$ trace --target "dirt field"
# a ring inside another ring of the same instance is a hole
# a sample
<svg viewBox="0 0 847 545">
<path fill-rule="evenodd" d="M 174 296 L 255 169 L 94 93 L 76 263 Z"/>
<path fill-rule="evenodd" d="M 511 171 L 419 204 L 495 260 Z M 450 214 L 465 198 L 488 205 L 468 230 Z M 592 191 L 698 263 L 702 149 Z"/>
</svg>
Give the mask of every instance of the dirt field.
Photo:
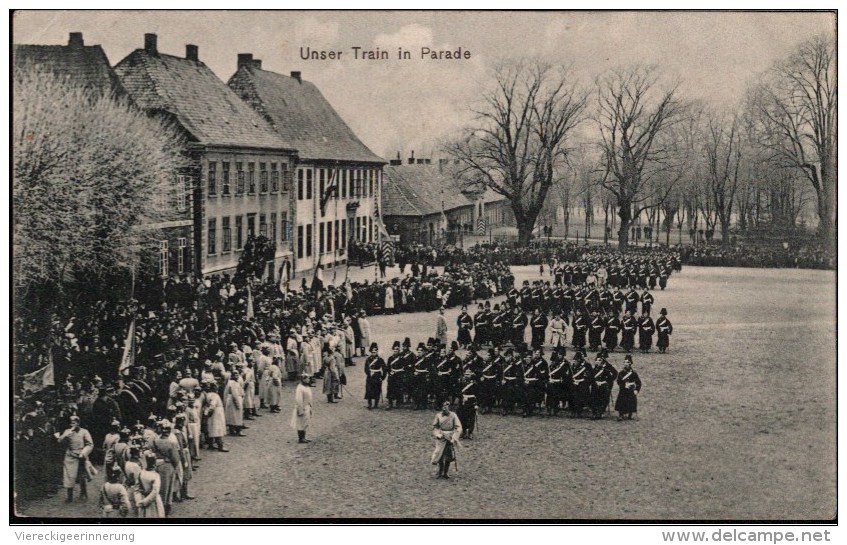
<svg viewBox="0 0 847 545">
<path fill-rule="evenodd" d="M 308 518 L 355 517 L 597 519 L 825 519 L 835 515 L 835 389 L 835 273 L 818 271 L 735 269 L 687 267 L 671 279 L 668 290 L 656 293 L 655 308 L 667 307 L 675 328 L 669 354 L 634 355 L 635 366 L 644 382 L 637 421 L 627 422 L 488 415 L 480 417 L 478 433 L 459 451 L 459 473 L 449 481 L 437 480 L 430 462 L 432 412 L 366 410 L 361 359 L 348 371 L 349 389 L 342 403 L 328 406 L 315 389 L 315 415 L 308 445 L 299 445 L 288 424 L 293 400 L 293 385 L 285 384 L 283 412 L 253 421 L 247 437 L 228 439 L 229 453 L 201 451 L 203 459 L 191 487 L 198 500 L 174 505 L 174 517 L 230 518 L 239 517 Z M 388 355 L 392 341 L 409 335 L 415 344 L 434 334 L 435 313 L 370 318 L 383 354 Z M 28 507 L 22 515 L 96 517 L 96 500 L 67 506 L 58 495 Z M 516 268 L 518 281 L 537 276 L 537 267 Z M 620 369 L 623 356 L 613 353 L 610 361 Z M 448 313 L 448 323 L 455 323 L 456 309 Z"/>
</svg>

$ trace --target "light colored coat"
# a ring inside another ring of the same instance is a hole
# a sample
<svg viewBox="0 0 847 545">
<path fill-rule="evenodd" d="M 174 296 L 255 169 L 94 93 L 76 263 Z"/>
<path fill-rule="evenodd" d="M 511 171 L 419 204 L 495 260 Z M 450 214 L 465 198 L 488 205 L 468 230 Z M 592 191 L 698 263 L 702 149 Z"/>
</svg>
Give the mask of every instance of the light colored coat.
<svg viewBox="0 0 847 545">
<path fill-rule="evenodd" d="M 243 389 L 237 380 L 233 377 L 228 382 L 224 391 L 225 415 L 226 426 L 243 426 L 244 393 Z"/>
<path fill-rule="evenodd" d="M 295 406 L 292 412 L 292 416 L 290 424 L 292 428 L 298 431 L 305 431 L 309 426 L 312 415 L 312 393 L 310 387 L 305 386 L 300 382 L 295 391 Z"/>
<path fill-rule="evenodd" d="M 367 351 L 370 345 L 371 329 L 369 322 L 366 317 L 359 317 L 358 321 L 362 336 L 362 345 Z"/>
<path fill-rule="evenodd" d="M 255 394 L 256 390 L 255 381 L 255 374 L 252 368 L 248 367 L 244 371 L 243 379 L 244 383 L 243 385 L 244 391 L 244 402 L 243 407 L 246 409 L 252 409 L 256 407 Z"/>
<path fill-rule="evenodd" d="M 214 392 L 206 392 L 206 406 L 205 413 L 207 417 L 207 437 L 212 438 L 218 438 L 223 437 L 226 433 L 226 421 L 224 405 L 219 395 Z"/>
<path fill-rule="evenodd" d="M 66 448 L 65 456 L 63 462 L 63 486 L 66 488 L 73 488 L 77 482 L 82 482 L 82 480 L 87 478 L 86 470 L 84 465 L 93 449 L 93 442 L 89 432 L 84 427 L 76 431 L 69 427 L 57 440 Z"/>
</svg>

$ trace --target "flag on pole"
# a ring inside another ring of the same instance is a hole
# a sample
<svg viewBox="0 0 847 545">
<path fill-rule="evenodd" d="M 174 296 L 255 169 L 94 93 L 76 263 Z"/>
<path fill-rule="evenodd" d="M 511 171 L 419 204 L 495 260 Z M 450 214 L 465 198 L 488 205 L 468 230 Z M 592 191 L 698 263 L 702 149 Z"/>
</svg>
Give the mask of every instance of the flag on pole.
<svg viewBox="0 0 847 545">
<path fill-rule="evenodd" d="M 247 286 L 247 291 L 248 297 L 247 301 L 246 318 L 251 321 L 254 317 L 254 312 L 252 292 L 249 282 Z"/>
<path fill-rule="evenodd" d="M 38 392 L 48 386 L 55 385 L 54 372 L 54 368 L 52 360 L 52 349 L 48 354 L 48 364 L 36 371 L 22 376 L 23 388 L 32 393 Z"/>
<path fill-rule="evenodd" d="M 136 323 L 134 317 L 128 329 L 128 334 L 125 343 L 122 359 L 119 368 L 119 374 L 123 374 L 135 365 L 136 345 Z"/>
<path fill-rule="evenodd" d="M 477 224 L 477 234 L 483 237 L 486 233 L 486 220 L 483 216 L 479 216 Z"/>
</svg>

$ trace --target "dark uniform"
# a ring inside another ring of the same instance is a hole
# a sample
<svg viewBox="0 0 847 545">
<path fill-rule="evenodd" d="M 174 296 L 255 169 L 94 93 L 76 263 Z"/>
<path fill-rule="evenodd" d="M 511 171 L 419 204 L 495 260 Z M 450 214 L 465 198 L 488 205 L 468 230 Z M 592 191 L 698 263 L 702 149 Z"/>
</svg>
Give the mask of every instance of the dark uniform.
<svg viewBox="0 0 847 545">
<path fill-rule="evenodd" d="M 568 402 L 571 413 L 573 417 L 580 417 L 585 406 L 588 404 L 591 391 L 592 378 L 591 367 L 579 356 L 571 363 L 571 386 L 569 390 L 570 396 Z"/>
<path fill-rule="evenodd" d="M 617 315 L 613 314 L 607 318 L 603 340 L 605 346 L 607 350 L 612 351 L 618 346 L 618 337 L 621 327 L 621 322 Z"/>
<path fill-rule="evenodd" d="M 364 367 L 366 375 L 366 385 L 364 398 L 368 401 L 368 406 L 371 407 L 371 403 L 377 408 L 382 395 L 382 382 L 386 377 L 388 370 L 386 363 L 378 354 L 372 354 L 366 359 Z"/>
<path fill-rule="evenodd" d="M 599 366 L 595 366 L 592 370 L 593 376 L 593 385 L 591 395 L 591 406 L 594 419 L 601 419 L 609 404 L 613 385 L 618 373 L 612 365 L 603 360 Z"/>
<path fill-rule="evenodd" d="M 458 333 L 457 338 L 459 345 L 464 348 L 471 343 L 471 336 L 470 332 L 473 327 L 473 318 L 463 309 L 457 319 Z"/>
<path fill-rule="evenodd" d="M 502 363 L 502 356 L 496 355 L 484 364 L 479 376 L 478 401 L 483 413 L 490 412 L 496 403 L 497 393 L 498 386 L 500 382 L 500 375 Z"/>
<path fill-rule="evenodd" d="M 546 329 L 548 325 L 548 318 L 542 313 L 538 313 L 532 317 L 530 324 L 532 335 L 532 339 L 531 344 L 533 348 L 539 348 L 543 346 Z"/>
<path fill-rule="evenodd" d="M 387 362 L 388 372 L 387 398 L 389 403 L 389 408 L 394 404 L 402 404 L 407 380 L 407 371 L 404 353 L 398 352 L 390 356 Z"/>
<path fill-rule="evenodd" d="M 543 400 L 547 376 L 547 362 L 542 358 L 532 360 L 523 368 L 524 390 L 523 398 L 524 404 L 524 416 L 532 416 L 537 405 Z"/>
<path fill-rule="evenodd" d="M 650 292 L 645 290 L 641 297 L 641 303 L 642 313 L 646 313 L 649 315 L 651 311 L 654 300 L 653 296 Z"/>
<path fill-rule="evenodd" d="M 644 353 L 649 352 L 652 346 L 652 337 L 656 329 L 654 322 L 649 316 L 643 316 L 638 320 L 639 340 L 639 349 Z"/>
<path fill-rule="evenodd" d="M 474 328 L 475 332 L 474 339 L 474 343 L 481 345 L 489 342 L 489 329 L 491 318 L 489 311 L 483 309 L 482 311 L 478 312 L 474 318 Z"/>
<path fill-rule="evenodd" d="M 601 343 L 602 335 L 606 326 L 605 320 L 601 316 L 597 315 L 591 319 L 589 333 L 589 349 L 593 351 L 597 350 Z"/>
<path fill-rule="evenodd" d="M 501 403 L 502 413 L 504 416 L 513 410 L 514 406 L 522 401 L 523 371 L 520 361 L 512 361 L 506 363 L 502 374 L 503 381 L 501 387 Z"/>
<path fill-rule="evenodd" d="M 528 321 L 527 316 L 517 308 L 511 319 L 511 336 L 512 344 L 517 348 L 524 346 L 524 334 Z"/>
<path fill-rule="evenodd" d="M 577 348 L 584 348 L 586 343 L 586 333 L 588 325 L 586 316 L 581 313 L 575 316 L 572 322 L 573 333 L 572 336 L 572 345 Z"/>
<path fill-rule="evenodd" d="M 619 393 L 615 405 L 615 411 L 619 412 L 619 418 L 627 417 L 631 419 L 633 413 L 637 412 L 637 395 L 641 388 L 642 384 L 638 375 L 627 362 L 627 364 L 617 377 L 617 381 L 619 388 Z"/>
<path fill-rule="evenodd" d="M 424 350 L 422 342 L 418 347 L 418 354 L 413 369 L 413 373 L 411 379 L 411 391 L 416 410 L 427 408 L 430 391 L 431 360 L 429 355 Z"/>
<path fill-rule="evenodd" d="M 566 400 L 567 389 L 570 378 L 570 364 L 567 359 L 554 355 L 551 360 L 546 392 L 546 403 L 548 414 L 558 415 L 562 405 Z"/>
<path fill-rule="evenodd" d="M 630 352 L 634 346 L 634 340 L 638 324 L 637 320 L 631 315 L 626 315 L 621 322 L 622 328 L 622 337 L 621 346 L 626 352 Z"/>
<path fill-rule="evenodd" d="M 463 427 L 462 437 L 471 439 L 475 428 L 477 405 L 477 400 L 478 386 L 474 378 L 471 373 L 466 373 L 459 384 L 461 394 L 458 415 Z"/>
<path fill-rule="evenodd" d="M 662 314 L 655 323 L 656 329 L 658 333 L 657 346 L 660 352 L 664 354 L 669 346 L 669 337 L 672 333 L 673 327 L 666 315 L 666 311 L 663 310 Z"/>
</svg>

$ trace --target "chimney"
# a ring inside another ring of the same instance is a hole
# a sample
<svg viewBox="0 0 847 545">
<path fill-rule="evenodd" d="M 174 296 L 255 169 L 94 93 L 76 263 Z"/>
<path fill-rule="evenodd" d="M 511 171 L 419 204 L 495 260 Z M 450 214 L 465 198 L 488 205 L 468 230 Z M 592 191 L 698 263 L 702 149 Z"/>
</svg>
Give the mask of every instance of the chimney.
<svg viewBox="0 0 847 545">
<path fill-rule="evenodd" d="M 197 45 L 187 44 L 186 47 L 186 59 L 194 61 L 199 61 L 199 49 Z"/>
<path fill-rule="evenodd" d="M 414 151 L 412 149 L 410 158 L 408 160 L 408 164 L 413 165 L 411 164 L 415 164 Z"/>
<path fill-rule="evenodd" d="M 390 160 L 390 165 L 393 166 L 397 166 L 402 165 L 402 160 L 400 154 L 398 150 L 396 159 L 394 159 Z"/>
<path fill-rule="evenodd" d="M 249 67 L 252 63 L 253 57 L 252 53 L 238 53 L 237 56 L 237 69 L 239 69 L 243 66 Z"/>
<path fill-rule="evenodd" d="M 80 32 L 70 32 L 69 37 L 68 46 L 73 47 L 83 47 L 84 45 L 83 34 Z"/>
<path fill-rule="evenodd" d="M 252 67 L 261 70 L 262 68 L 262 61 L 259 59 L 254 59 L 252 62 Z"/>
<path fill-rule="evenodd" d="M 295 79 L 299 82 L 302 83 L 301 75 L 301 71 L 291 71 L 290 74 L 291 78 Z"/>
<path fill-rule="evenodd" d="M 148 53 L 154 55 L 158 55 L 157 46 L 157 35 L 153 33 L 144 33 L 144 50 Z"/>
</svg>

